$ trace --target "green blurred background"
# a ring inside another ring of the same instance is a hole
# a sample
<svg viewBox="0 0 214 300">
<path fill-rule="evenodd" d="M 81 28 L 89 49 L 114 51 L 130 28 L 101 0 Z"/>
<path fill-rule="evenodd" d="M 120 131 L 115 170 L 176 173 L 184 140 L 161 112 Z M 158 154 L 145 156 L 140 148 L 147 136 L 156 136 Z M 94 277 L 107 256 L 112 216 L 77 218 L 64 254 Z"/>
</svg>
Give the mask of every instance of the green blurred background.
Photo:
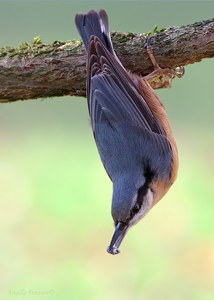
<svg viewBox="0 0 214 300">
<path fill-rule="evenodd" d="M 167 109 L 180 154 L 180 166 L 178 179 L 168 194 L 150 213 L 143 221 L 130 231 L 122 245 L 120 255 L 113 257 L 105 252 L 113 232 L 113 222 L 111 218 L 111 183 L 100 162 L 91 131 L 85 99 L 72 97 L 24 101 L 0 105 L 0 299 L 66 299 L 78 300 L 133 299 L 139 300 L 168 299 L 208 300 L 214 299 L 214 231 L 213 227 L 214 197 L 213 187 L 214 149 L 214 140 L 213 135 L 214 117 L 213 74 L 214 60 L 208 60 L 186 67 L 186 75 L 181 79 L 175 79 L 172 88 L 158 91 Z M 90 1 L 0 1 L 0 46 L 16 46 L 21 42 L 32 41 L 33 37 L 40 35 L 44 43 L 79 38 L 73 22 L 76 12 L 105 8 L 109 15 L 111 29 L 120 31 L 145 32 L 150 31 L 156 23 L 161 27 L 182 25 L 213 17 L 214 2 L 196 2 Z"/>
</svg>

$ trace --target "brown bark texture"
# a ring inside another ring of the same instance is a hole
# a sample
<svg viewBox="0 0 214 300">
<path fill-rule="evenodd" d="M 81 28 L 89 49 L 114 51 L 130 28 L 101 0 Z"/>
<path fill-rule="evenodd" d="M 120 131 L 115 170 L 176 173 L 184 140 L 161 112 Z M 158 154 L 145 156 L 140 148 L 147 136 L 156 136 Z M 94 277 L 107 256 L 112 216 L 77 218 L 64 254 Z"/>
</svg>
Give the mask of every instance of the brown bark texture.
<svg viewBox="0 0 214 300">
<path fill-rule="evenodd" d="M 60 96 L 68 95 L 81 96 L 85 96 L 86 92 L 86 53 L 81 41 L 55 42 L 50 45 L 43 44 L 39 39 L 35 39 L 32 44 L 23 43 L 17 48 L 5 47 L 0 49 L 0 103 L 11 102 L 18 100 L 22 100 Z M 174 68 L 198 62 L 205 58 L 210 58 L 214 57 L 214 18 L 209 20 L 203 21 L 188 25 L 179 27 L 171 27 L 163 31 L 155 33 L 154 37 L 151 42 L 154 55 L 157 61 L 162 68 Z M 120 33 L 114 31 L 111 35 L 116 53 L 126 69 L 136 74 L 144 76 L 153 71 L 153 67 L 146 50 L 146 34 Z M 162 81 L 163 75 L 149 82 L 154 88 L 158 88 L 166 86 Z"/>
</svg>

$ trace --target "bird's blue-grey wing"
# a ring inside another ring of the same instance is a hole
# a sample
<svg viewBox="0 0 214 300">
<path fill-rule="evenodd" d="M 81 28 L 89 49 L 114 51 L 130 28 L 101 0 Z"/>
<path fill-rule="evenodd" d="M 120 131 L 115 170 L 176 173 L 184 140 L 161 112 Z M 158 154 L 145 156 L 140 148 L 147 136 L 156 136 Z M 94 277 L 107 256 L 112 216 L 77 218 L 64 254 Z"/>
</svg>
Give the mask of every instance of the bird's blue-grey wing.
<svg viewBox="0 0 214 300">
<path fill-rule="evenodd" d="M 98 38 L 92 37 L 91 39 L 88 57 L 88 70 L 87 93 L 90 116 L 91 116 L 92 125 L 93 131 L 103 116 L 103 113 L 108 111 L 110 115 L 119 121 L 124 121 L 129 124 L 143 128 L 156 133 L 163 134 L 164 132 L 163 128 L 150 109 L 143 97 L 138 87 L 137 87 L 123 67 L 113 55 L 107 51 Z"/>
<path fill-rule="evenodd" d="M 160 160 L 165 160 L 166 170 L 170 166 L 171 158 L 171 147 L 166 137 L 163 133 L 163 128 L 155 117 L 135 84 L 124 69 L 111 54 L 106 51 L 102 44 L 94 36 L 91 40 L 88 65 L 89 73 L 87 86 L 88 88 L 88 102 L 94 136 L 104 165 L 109 176 L 112 177 L 117 171 L 117 169 L 124 169 L 134 167 L 134 164 L 138 165 L 146 161 L 152 161 L 153 169 L 157 169 L 160 164 Z"/>
</svg>

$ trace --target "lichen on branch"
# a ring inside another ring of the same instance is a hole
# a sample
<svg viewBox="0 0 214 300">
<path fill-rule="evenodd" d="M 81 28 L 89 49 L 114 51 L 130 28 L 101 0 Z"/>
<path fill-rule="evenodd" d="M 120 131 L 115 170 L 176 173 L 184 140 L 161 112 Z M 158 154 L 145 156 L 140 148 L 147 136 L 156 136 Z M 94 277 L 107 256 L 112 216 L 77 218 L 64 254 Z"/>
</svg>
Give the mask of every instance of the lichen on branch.
<svg viewBox="0 0 214 300">
<path fill-rule="evenodd" d="M 43 44 L 40 37 L 36 37 L 32 43 L 21 43 L 18 48 L 6 47 L 0 48 L 0 102 L 10 102 L 18 100 L 23 100 L 68 95 L 85 96 L 86 68 L 86 53 L 80 40 L 63 42 L 56 41 L 49 45 Z M 156 26 L 150 34 L 155 34 L 152 43 L 153 50 L 156 60 L 162 68 L 171 68 L 173 69 L 200 61 L 204 58 L 210 58 L 214 57 L 214 19 L 211 19 L 180 27 L 171 27 L 167 29 L 159 30 Z M 124 67 L 134 73 L 144 76 L 153 71 L 153 67 L 146 51 L 146 39 L 149 34 L 142 34 L 124 33 L 112 32 L 112 39 L 115 50 Z M 150 82 L 154 88 L 159 88 L 163 86 L 162 78 L 157 78 Z"/>
</svg>

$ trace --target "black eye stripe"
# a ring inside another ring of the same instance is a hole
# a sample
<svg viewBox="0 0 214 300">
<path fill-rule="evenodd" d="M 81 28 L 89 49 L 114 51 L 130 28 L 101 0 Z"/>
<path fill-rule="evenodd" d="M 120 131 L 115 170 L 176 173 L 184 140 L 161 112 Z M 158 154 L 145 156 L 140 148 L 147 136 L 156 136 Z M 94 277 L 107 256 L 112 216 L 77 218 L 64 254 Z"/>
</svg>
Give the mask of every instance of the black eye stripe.
<svg viewBox="0 0 214 300">
<path fill-rule="evenodd" d="M 138 191 L 137 201 L 136 203 L 140 208 L 142 205 L 144 196 L 145 196 L 148 190 L 148 186 L 146 185 L 142 186 Z"/>
<path fill-rule="evenodd" d="M 138 203 L 138 199 L 137 201 L 133 208 L 132 207 L 130 218 L 134 218 L 132 217 L 139 212 L 141 207 L 142 206 Z"/>
<path fill-rule="evenodd" d="M 133 208 L 132 209 L 131 214 L 131 218 L 140 211 L 141 207 L 143 203 L 144 197 L 148 191 L 149 187 L 149 184 L 144 184 L 138 191 L 137 200 Z"/>
<path fill-rule="evenodd" d="M 144 185 L 139 188 L 138 191 L 137 199 L 135 204 L 132 209 L 130 213 L 130 217 L 127 220 L 128 223 L 140 210 L 143 203 L 144 197 L 147 193 L 150 187 L 149 188 L 150 182 L 150 180 L 147 180 Z"/>
</svg>

